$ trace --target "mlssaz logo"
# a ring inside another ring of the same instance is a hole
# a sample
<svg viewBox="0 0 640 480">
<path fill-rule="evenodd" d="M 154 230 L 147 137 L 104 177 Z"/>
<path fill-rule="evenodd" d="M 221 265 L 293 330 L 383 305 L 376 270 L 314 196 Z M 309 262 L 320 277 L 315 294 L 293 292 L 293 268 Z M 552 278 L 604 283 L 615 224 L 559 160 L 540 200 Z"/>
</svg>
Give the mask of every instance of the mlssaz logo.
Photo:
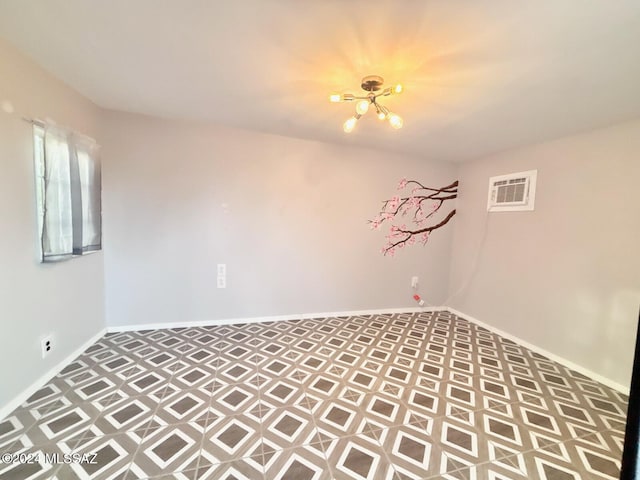
<svg viewBox="0 0 640 480">
<path fill-rule="evenodd" d="M 93 453 L 77 453 L 67 453 L 63 454 L 57 453 L 44 453 L 44 462 L 50 464 L 97 464 L 97 459 L 96 461 L 97 454 Z"/>
</svg>

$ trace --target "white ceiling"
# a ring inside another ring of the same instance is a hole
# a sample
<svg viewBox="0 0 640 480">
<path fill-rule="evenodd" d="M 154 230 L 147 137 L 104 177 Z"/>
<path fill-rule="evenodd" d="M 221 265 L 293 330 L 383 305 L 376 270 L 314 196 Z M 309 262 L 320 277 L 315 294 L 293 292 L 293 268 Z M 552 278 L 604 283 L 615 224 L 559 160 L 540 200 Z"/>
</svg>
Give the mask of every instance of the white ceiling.
<svg viewBox="0 0 640 480">
<path fill-rule="evenodd" d="M 435 159 L 464 161 L 495 152 L 640 117 L 640 2 L 636 0 L 439 1 L 261 0 L 221 1 L 207 0 L 0 0 L 0 34 L 45 68 L 102 107 L 171 118 L 205 120 L 274 134 L 405 152 Z M 342 123 L 353 113 L 353 104 L 330 104 L 326 97 L 333 91 L 358 93 L 361 77 L 371 74 L 382 75 L 388 83 L 404 83 L 405 94 L 383 100 L 385 105 L 405 118 L 405 128 L 395 131 L 368 114 L 351 134 L 342 133 Z"/>
</svg>

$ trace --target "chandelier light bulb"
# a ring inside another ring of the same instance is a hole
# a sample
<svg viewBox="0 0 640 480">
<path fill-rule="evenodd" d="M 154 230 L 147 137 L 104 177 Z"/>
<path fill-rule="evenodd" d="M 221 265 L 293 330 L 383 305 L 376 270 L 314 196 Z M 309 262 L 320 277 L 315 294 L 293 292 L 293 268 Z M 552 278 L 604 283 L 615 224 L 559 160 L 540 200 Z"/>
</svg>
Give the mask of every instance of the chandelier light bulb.
<svg viewBox="0 0 640 480">
<path fill-rule="evenodd" d="M 393 93 L 395 94 L 399 94 L 403 92 L 403 86 L 400 84 L 398 84 L 393 87 Z"/>
<path fill-rule="evenodd" d="M 335 103 L 343 102 L 342 101 L 342 95 L 337 93 L 334 93 L 329 96 L 329 98 L 330 102 Z"/>
<path fill-rule="evenodd" d="M 368 100 L 359 100 L 356 105 L 356 112 L 361 115 L 362 115 L 366 114 L 369 108 L 370 101 Z"/>
<path fill-rule="evenodd" d="M 396 114 L 390 114 L 389 117 L 389 122 L 391 126 L 395 129 L 399 129 L 402 128 L 403 124 L 403 119 L 399 116 Z"/>
<path fill-rule="evenodd" d="M 385 107 L 376 103 L 376 107 L 377 115 L 379 120 L 384 120 L 386 119 L 389 112 L 389 110 Z"/>
<path fill-rule="evenodd" d="M 343 126 L 345 133 L 349 133 L 352 132 L 356 124 L 357 120 L 358 119 L 354 116 L 355 117 L 351 117 L 346 121 L 345 122 Z"/>
</svg>

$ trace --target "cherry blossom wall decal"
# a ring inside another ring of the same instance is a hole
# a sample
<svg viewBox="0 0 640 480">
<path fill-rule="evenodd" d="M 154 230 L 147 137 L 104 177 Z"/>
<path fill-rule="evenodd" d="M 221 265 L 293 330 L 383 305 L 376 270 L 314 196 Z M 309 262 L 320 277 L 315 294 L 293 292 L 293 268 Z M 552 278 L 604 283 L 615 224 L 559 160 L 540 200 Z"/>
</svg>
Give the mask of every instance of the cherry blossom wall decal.
<svg viewBox="0 0 640 480">
<path fill-rule="evenodd" d="M 448 214 L 443 218 L 438 214 L 445 203 L 457 199 L 458 185 L 458 180 L 441 188 L 428 187 L 417 181 L 413 180 L 402 179 L 398 185 L 398 190 L 411 193 L 404 196 L 397 195 L 383 201 L 382 208 L 374 219 L 369 221 L 371 228 L 375 230 L 381 229 L 385 223 L 389 225 L 389 230 L 386 236 L 386 243 L 381 250 L 382 254 L 392 256 L 400 249 L 418 242 L 426 245 L 432 232 L 446 225 L 456 213 L 455 208 L 450 210 Z"/>
</svg>

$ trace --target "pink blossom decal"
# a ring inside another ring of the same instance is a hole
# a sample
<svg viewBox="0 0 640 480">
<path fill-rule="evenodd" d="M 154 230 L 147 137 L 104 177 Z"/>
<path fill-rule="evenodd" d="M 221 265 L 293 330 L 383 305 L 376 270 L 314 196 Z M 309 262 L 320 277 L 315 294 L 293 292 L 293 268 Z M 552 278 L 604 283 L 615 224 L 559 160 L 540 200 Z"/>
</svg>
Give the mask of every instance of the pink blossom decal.
<svg viewBox="0 0 640 480">
<path fill-rule="evenodd" d="M 440 210 L 444 203 L 457 198 L 458 186 L 458 180 L 441 188 L 427 187 L 416 181 L 403 178 L 398 184 L 398 190 L 404 190 L 410 187 L 410 195 L 404 197 L 396 195 L 384 201 L 381 210 L 375 218 L 368 222 L 373 230 L 380 230 L 384 222 L 388 222 L 389 230 L 386 236 L 386 242 L 381 251 L 384 255 L 394 256 L 398 249 L 420 242 L 426 244 L 431 233 L 447 224 L 457 211 L 453 208 L 446 216 L 438 221 Z M 395 223 L 402 217 L 406 217 L 411 226 L 407 226 L 406 222 L 401 224 Z"/>
</svg>

